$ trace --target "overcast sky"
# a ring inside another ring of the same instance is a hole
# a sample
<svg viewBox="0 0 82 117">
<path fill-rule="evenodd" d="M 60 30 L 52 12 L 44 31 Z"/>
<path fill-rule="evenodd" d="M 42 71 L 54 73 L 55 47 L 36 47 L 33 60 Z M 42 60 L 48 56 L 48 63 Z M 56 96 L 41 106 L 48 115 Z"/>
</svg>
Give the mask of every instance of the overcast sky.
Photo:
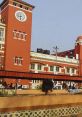
<svg viewBox="0 0 82 117">
<path fill-rule="evenodd" d="M 35 9 L 33 11 L 33 16 L 32 33 L 32 42 L 31 46 L 32 50 L 36 50 L 38 48 L 48 49 L 52 51 L 54 46 L 58 45 L 59 51 L 61 51 L 66 50 L 74 48 L 75 41 L 78 36 L 81 35 L 82 35 L 82 0 L 23 0 L 34 5 L 35 7 Z M 1 1 L 3 0 L 0 0 Z"/>
</svg>

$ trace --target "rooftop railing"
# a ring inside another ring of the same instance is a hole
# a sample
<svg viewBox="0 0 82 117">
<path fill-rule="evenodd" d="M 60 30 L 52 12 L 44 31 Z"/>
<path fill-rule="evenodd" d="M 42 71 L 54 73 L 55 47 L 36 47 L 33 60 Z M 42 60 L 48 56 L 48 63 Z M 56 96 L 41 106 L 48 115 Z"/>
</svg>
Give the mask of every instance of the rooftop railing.
<svg viewBox="0 0 82 117">
<path fill-rule="evenodd" d="M 31 57 L 34 57 L 38 59 L 43 59 L 53 61 L 61 62 L 65 62 L 69 63 L 78 64 L 79 62 L 80 61 L 74 58 L 62 57 L 52 55 L 48 55 L 34 52 L 31 52 Z"/>
</svg>

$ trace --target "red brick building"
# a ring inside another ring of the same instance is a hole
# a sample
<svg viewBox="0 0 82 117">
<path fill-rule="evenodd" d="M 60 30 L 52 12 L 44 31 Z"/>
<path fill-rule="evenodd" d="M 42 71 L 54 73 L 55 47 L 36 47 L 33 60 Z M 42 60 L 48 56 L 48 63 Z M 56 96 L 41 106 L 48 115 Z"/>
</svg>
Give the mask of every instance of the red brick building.
<svg viewBox="0 0 82 117">
<path fill-rule="evenodd" d="M 30 51 L 31 37 L 31 33 L 32 17 L 32 9 L 35 8 L 31 5 L 22 1 L 23 0 L 5 0 L 1 3 L 0 8 L 1 6 L 1 19 L 4 20 L 4 24 L 6 25 L 6 31 L 5 40 L 4 55 L 5 53 L 4 60 L 4 65 L 3 69 L 5 70 L 18 71 L 27 72 L 29 71 L 30 57 Z"/>
<path fill-rule="evenodd" d="M 1 10 L 0 17 L 0 69 L 3 70 L 11 71 L 28 72 L 42 73 L 53 74 L 58 74 L 65 75 L 63 74 L 74 75 L 82 75 L 82 51 L 82 36 L 79 36 L 76 41 L 75 43 L 75 47 L 74 49 L 58 53 L 57 56 L 40 52 L 31 52 L 30 48 L 31 46 L 31 39 L 32 21 L 32 11 L 34 7 L 34 6 L 27 3 L 21 0 L 3 0 L 1 4 L 0 5 Z M 40 84 L 40 82 L 38 81 L 33 81 L 30 83 L 35 84 Z M 23 82 L 24 84 L 29 81 L 24 82 L 26 81 Z M 19 81 L 19 84 L 21 84 L 21 81 Z M 9 81 L 10 83 L 10 80 Z"/>
</svg>

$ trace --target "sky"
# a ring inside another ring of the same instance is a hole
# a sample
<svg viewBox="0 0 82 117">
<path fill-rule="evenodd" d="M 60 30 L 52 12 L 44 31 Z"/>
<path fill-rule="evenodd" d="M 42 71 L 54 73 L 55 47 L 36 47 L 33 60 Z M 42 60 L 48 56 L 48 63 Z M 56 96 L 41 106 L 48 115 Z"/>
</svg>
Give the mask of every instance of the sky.
<svg viewBox="0 0 82 117">
<path fill-rule="evenodd" d="M 32 34 L 31 49 L 32 51 L 36 51 L 37 48 L 41 48 L 51 50 L 51 52 L 53 51 L 53 47 L 58 46 L 58 51 L 63 51 L 71 49 L 73 49 L 75 45 L 75 42 L 78 36 L 81 35 L 82 35 L 82 0 L 24 0 L 24 1 L 29 3 L 35 6 L 35 9 L 33 11 L 32 30 Z M 1 3 L 2 0 L 0 0 Z"/>
</svg>

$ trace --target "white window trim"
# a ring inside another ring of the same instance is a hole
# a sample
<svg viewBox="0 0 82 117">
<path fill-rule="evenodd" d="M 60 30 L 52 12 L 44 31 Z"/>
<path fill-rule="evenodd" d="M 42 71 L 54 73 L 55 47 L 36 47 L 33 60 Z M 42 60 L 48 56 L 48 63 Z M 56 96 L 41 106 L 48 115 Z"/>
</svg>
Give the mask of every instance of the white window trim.
<svg viewBox="0 0 82 117">
<path fill-rule="evenodd" d="M 13 58 L 14 62 L 14 65 L 18 66 L 22 66 L 24 64 L 16 63 L 15 62 L 16 57 Z M 20 57 L 16 58 L 19 59 L 19 63 L 20 61 Z M 21 61 L 23 61 L 23 58 L 21 58 Z"/>
<path fill-rule="evenodd" d="M 14 30 L 13 33 L 14 40 L 15 39 L 23 41 L 26 41 L 26 38 L 27 34 L 23 32 L 17 31 Z M 17 36 L 17 35 L 21 35 L 18 37 Z M 16 34 L 16 35 L 14 34 L 15 32 Z M 15 36 L 14 37 L 14 35 L 15 35 Z M 24 38 L 21 38 L 22 37 Z"/>
</svg>

